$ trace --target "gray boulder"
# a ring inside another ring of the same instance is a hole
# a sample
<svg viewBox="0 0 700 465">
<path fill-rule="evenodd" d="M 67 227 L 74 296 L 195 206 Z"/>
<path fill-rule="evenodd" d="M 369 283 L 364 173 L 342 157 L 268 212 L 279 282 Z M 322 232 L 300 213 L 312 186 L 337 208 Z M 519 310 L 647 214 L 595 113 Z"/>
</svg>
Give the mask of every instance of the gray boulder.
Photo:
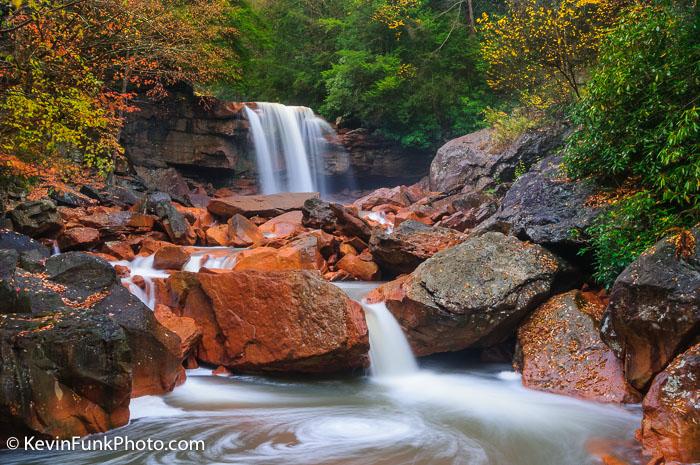
<svg viewBox="0 0 700 465">
<path fill-rule="evenodd" d="M 464 192 L 481 192 L 487 190 L 497 190 L 502 184 L 512 182 L 519 165 L 528 168 L 538 160 L 543 158 L 561 145 L 564 137 L 565 129 L 558 126 L 539 130 L 526 132 L 505 148 L 495 148 L 492 139 L 492 129 L 484 129 L 461 137 L 448 142 L 439 149 L 431 164 L 429 176 L 429 186 L 432 191 L 450 192 L 460 190 Z"/>
<path fill-rule="evenodd" d="M 378 291 L 405 331 L 414 351 L 418 355 L 460 350 L 471 347 L 487 347 L 495 345 L 513 336 L 518 324 L 533 309 L 551 295 L 555 287 L 555 281 L 566 269 L 566 264 L 541 246 L 522 242 L 515 238 L 498 233 L 488 233 L 471 239 L 438 253 L 420 265 L 412 274 L 386 285 L 384 291 Z"/>
<path fill-rule="evenodd" d="M 535 243 L 562 249 L 572 248 L 576 249 L 586 244 L 587 237 L 585 231 L 604 208 L 588 202 L 589 198 L 600 190 L 592 181 L 587 180 L 575 181 L 568 179 L 563 171 L 561 155 L 554 155 L 546 158 L 514 182 L 503 199 L 496 213 L 477 227 L 476 232 L 497 231 L 516 236 L 522 240 L 528 240 Z"/>
<path fill-rule="evenodd" d="M 55 204 L 49 200 L 40 200 L 38 201 L 32 201 L 22 202 L 9 212 L 9 216 L 15 229 L 19 232 L 34 237 L 39 237 L 52 234 L 58 231 L 64 226 Z"/>
</svg>

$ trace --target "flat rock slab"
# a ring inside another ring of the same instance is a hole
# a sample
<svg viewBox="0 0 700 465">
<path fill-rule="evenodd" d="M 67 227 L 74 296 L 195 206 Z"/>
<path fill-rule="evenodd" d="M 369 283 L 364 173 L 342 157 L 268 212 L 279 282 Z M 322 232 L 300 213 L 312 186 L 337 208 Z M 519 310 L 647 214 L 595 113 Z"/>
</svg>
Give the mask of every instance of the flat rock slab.
<svg viewBox="0 0 700 465">
<path fill-rule="evenodd" d="M 239 196 L 212 199 L 206 208 L 213 214 L 228 219 L 236 214 L 240 214 L 246 217 L 260 216 L 266 218 L 271 218 L 293 210 L 301 210 L 305 202 L 310 199 L 319 197 L 319 193 L 285 193 L 265 195 Z"/>
</svg>

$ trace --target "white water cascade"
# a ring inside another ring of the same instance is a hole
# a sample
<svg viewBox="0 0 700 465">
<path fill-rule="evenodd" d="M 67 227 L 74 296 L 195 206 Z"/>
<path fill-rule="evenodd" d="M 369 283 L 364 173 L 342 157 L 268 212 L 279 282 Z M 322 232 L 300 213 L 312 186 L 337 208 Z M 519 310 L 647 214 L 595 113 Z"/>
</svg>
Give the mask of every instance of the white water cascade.
<svg viewBox="0 0 700 465">
<path fill-rule="evenodd" d="M 316 115 L 310 108 L 298 106 L 287 106 L 277 103 L 259 102 L 254 105 L 244 107 L 249 122 L 255 150 L 261 190 L 265 194 L 285 192 L 325 192 L 325 186 L 320 172 L 323 154 L 331 149 L 327 138 L 335 136 L 335 131 L 326 121 Z"/>
<path fill-rule="evenodd" d="M 370 358 L 372 375 L 376 377 L 382 377 L 404 376 L 418 372 L 418 366 L 408 342 L 399 324 L 383 302 L 372 304 L 363 303 L 365 312 L 370 342 Z"/>
</svg>

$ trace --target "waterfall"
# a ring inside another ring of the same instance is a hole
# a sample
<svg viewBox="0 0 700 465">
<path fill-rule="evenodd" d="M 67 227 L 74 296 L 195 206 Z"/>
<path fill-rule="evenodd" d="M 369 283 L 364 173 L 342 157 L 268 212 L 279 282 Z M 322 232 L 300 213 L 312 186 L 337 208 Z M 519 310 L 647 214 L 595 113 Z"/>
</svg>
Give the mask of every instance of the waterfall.
<svg viewBox="0 0 700 465">
<path fill-rule="evenodd" d="M 411 374 L 418 371 L 417 363 L 406 338 L 399 324 L 383 302 L 373 304 L 363 303 L 367 322 L 370 344 L 370 358 L 372 375 L 376 377 L 390 377 Z"/>
<path fill-rule="evenodd" d="M 307 107 L 287 106 L 277 103 L 258 102 L 253 106 L 245 106 L 245 114 L 249 121 L 255 152 L 261 190 L 264 194 L 284 192 L 325 192 L 325 187 L 322 174 L 323 154 L 331 149 L 326 137 L 336 134 L 331 126 Z"/>
</svg>

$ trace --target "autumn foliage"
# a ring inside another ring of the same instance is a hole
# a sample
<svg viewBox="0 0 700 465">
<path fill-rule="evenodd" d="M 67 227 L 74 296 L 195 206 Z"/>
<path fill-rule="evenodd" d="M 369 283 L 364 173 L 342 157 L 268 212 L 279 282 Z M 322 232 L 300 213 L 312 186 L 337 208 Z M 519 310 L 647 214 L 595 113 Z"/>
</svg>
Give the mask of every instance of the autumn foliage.
<svg viewBox="0 0 700 465">
<path fill-rule="evenodd" d="M 3 7 L 0 25 L 0 150 L 31 164 L 53 163 L 58 158 L 82 162 L 105 173 L 122 150 L 117 141 L 124 115 L 134 109 L 130 103 L 136 92 L 144 92 L 153 96 L 164 95 L 169 84 L 182 80 L 199 83 L 230 76 L 235 57 L 226 43 L 236 40 L 236 31 L 227 27 L 222 20 L 230 3 L 224 0 L 196 0 L 186 1 L 164 0 L 20 0 Z"/>
</svg>

